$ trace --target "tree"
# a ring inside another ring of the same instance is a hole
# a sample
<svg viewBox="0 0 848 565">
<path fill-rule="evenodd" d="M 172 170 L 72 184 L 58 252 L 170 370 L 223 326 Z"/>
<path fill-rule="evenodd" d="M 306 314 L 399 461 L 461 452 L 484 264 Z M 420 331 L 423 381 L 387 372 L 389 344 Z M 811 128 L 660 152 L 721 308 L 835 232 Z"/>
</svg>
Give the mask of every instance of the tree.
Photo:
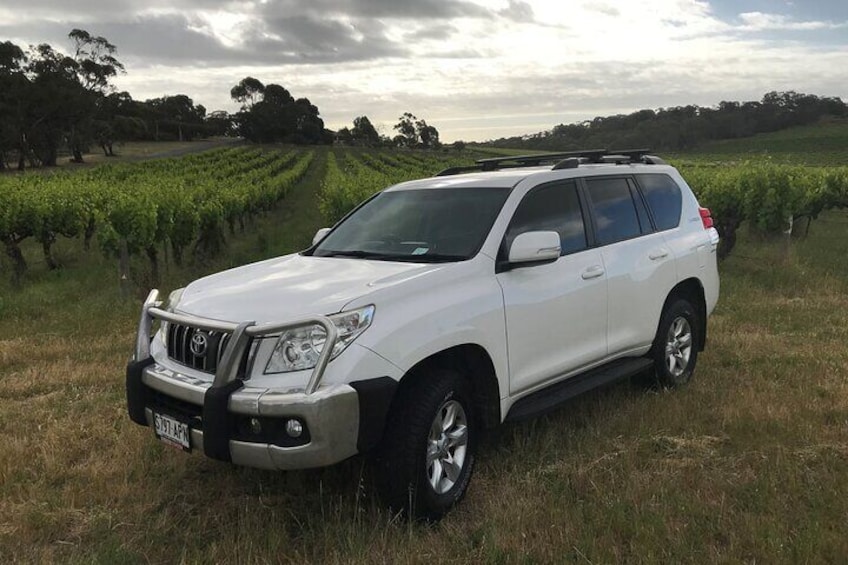
<svg viewBox="0 0 848 565">
<path fill-rule="evenodd" d="M 74 29 L 68 34 L 74 45 L 74 54 L 73 59 L 76 64 L 75 73 L 86 94 L 81 93 L 77 101 L 84 110 L 77 121 L 71 124 L 68 138 L 75 162 L 83 162 L 82 151 L 96 135 L 95 130 L 102 132 L 104 128 L 95 124 L 96 106 L 105 95 L 113 89 L 109 81 L 118 74 L 126 71 L 123 65 L 115 56 L 117 48 L 102 36 L 93 36 L 84 30 Z"/>
<path fill-rule="evenodd" d="M 293 142 L 299 144 L 319 144 L 323 142 L 324 121 L 319 117 L 319 109 L 306 98 L 300 98 L 295 101 L 294 106 L 294 112 L 295 132 L 292 139 Z"/>
<path fill-rule="evenodd" d="M 427 124 L 424 119 L 416 121 L 415 126 L 417 135 L 423 148 L 427 149 L 434 148 L 438 148 L 442 145 L 439 140 L 439 134 L 436 128 Z"/>
<path fill-rule="evenodd" d="M 149 113 L 154 121 L 155 135 L 157 140 L 162 136 L 174 138 L 180 141 L 190 141 L 203 132 L 206 113 L 205 107 L 201 105 L 195 105 L 193 100 L 189 96 L 181 94 L 171 96 L 167 96 L 145 101 Z"/>
<path fill-rule="evenodd" d="M 257 101 L 262 99 L 262 96 L 265 90 L 265 86 L 257 79 L 248 76 L 243 79 L 235 86 L 230 90 L 231 98 L 242 104 L 242 109 L 250 109 Z"/>
<path fill-rule="evenodd" d="M 74 45 L 73 57 L 63 54 L 48 44 L 32 45 L 26 54 L 11 42 L 0 43 L 0 79 L 3 83 L 0 96 L 0 111 L 3 117 L 0 135 L 3 153 L 12 147 L 18 151 L 18 167 L 23 168 L 25 160 L 51 166 L 56 164 L 59 148 L 65 143 L 72 153 L 74 161 L 81 162 L 83 152 L 94 136 L 96 115 L 99 102 L 111 88 L 110 79 L 124 70 L 123 65 L 115 58 L 116 48 L 103 37 L 94 37 L 83 30 L 75 29 L 68 35 Z"/>
<path fill-rule="evenodd" d="M 335 141 L 341 144 L 346 145 L 351 145 L 355 142 L 351 130 L 347 127 L 343 127 L 336 132 L 335 137 Z"/>
<path fill-rule="evenodd" d="M 793 91 L 783 92 L 767 92 L 760 101 L 737 102 L 722 101 L 716 107 L 708 108 L 692 105 L 637 111 L 630 114 L 599 117 L 579 123 L 554 126 L 551 130 L 521 137 L 506 138 L 491 142 L 495 146 L 520 148 L 564 150 L 597 147 L 615 148 L 629 146 L 647 146 L 657 150 L 686 149 L 714 139 L 737 138 L 799 125 L 811 124 L 825 116 L 843 116 L 848 114 L 848 107 L 841 99 L 802 94 Z"/>
<path fill-rule="evenodd" d="M 415 147 L 418 143 L 418 134 L 416 128 L 417 117 L 410 112 L 406 112 L 399 117 L 399 122 L 392 128 L 398 131 L 398 135 L 392 141 L 397 145 L 403 147 Z"/>
<path fill-rule="evenodd" d="M 207 115 L 206 120 L 207 131 L 209 135 L 216 136 L 231 136 L 235 134 L 235 128 L 234 117 L 227 112 L 222 110 L 218 110 L 212 112 Z"/>
<path fill-rule="evenodd" d="M 74 59 L 78 65 L 77 72 L 83 86 L 88 91 L 104 94 L 113 88 L 108 82 L 119 73 L 126 72 L 123 64 L 118 61 L 115 56 L 117 48 L 102 36 L 91 36 L 86 30 L 74 29 L 68 34 L 74 43 L 75 49 Z"/>
<path fill-rule="evenodd" d="M 98 108 L 94 123 L 94 139 L 101 148 L 106 156 L 115 156 L 113 145 L 117 142 L 122 142 L 131 140 L 146 139 L 149 134 L 148 124 L 143 118 L 144 110 L 143 103 L 135 101 L 127 91 L 114 92 L 98 100 Z"/>
<path fill-rule="evenodd" d="M 367 116 L 361 116 L 353 119 L 353 127 L 350 133 L 353 142 L 359 145 L 372 146 L 380 145 L 380 136 L 376 129 L 369 120 Z"/>
<path fill-rule="evenodd" d="M 73 59 L 56 51 L 47 43 L 30 49 L 26 71 L 30 79 L 31 86 L 28 104 L 27 131 L 28 145 L 43 165 L 53 166 L 57 165 L 58 150 L 64 139 L 67 139 L 76 160 L 81 160 L 80 148 L 83 122 L 95 111 L 94 98 L 83 86 L 77 74 L 78 63 Z"/>
<path fill-rule="evenodd" d="M 400 133 L 392 140 L 396 145 L 404 147 L 415 147 L 420 146 L 427 149 L 440 147 L 439 134 L 436 128 L 427 124 L 425 120 L 419 119 L 410 112 L 406 112 L 400 116 L 399 121 L 393 128 Z"/>
<path fill-rule="evenodd" d="M 23 170 L 26 151 L 26 131 L 28 101 L 31 84 L 25 74 L 24 69 L 27 59 L 23 50 L 12 42 L 8 41 L 0 43 L 0 170 L 5 169 L 7 156 L 13 149 L 19 152 L 18 168 Z"/>
<path fill-rule="evenodd" d="M 234 117 L 239 134 L 252 141 L 261 143 L 280 142 L 291 142 L 301 144 L 327 143 L 323 120 L 320 118 L 318 108 L 305 98 L 294 99 L 290 92 L 282 86 L 277 84 L 264 85 L 259 80 L 252 77 L 246 77 L 231 89 L 231 98 L 242 103 L 242 110 Z"/>
</svg>

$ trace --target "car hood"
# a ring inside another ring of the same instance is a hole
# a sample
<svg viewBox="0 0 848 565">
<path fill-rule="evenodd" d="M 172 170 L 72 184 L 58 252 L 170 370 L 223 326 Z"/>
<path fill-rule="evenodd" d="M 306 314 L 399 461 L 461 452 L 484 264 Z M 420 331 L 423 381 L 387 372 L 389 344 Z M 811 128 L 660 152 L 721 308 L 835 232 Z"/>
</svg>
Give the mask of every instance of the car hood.
<svg viewBox="0 0 848 565">
<path fill-rule="evenodd" d="M 187 286 L 176 308 L 177 312 L 201 317 L 234 322 L 253 321 L 258 324 L 290 321 L 309 316 L 337 313 L 349 302 L 379 289 L 395 285 L 446 268 L 446 264 L 422 264 L 333 257 L 316 257 L 293 254 L 225 271 L 199 279 Z"/>
</svg>

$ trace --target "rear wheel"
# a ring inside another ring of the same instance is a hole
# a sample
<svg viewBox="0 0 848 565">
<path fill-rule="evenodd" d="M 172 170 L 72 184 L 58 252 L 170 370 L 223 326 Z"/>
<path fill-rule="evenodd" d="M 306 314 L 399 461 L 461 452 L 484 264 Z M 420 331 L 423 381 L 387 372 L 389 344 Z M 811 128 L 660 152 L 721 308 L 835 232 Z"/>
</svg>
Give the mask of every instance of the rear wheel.
<svg viewBox="0 0 848 565">
<path fill-rule="evenodd" d="M 476 425 L 468 382 L 456 371 L 440 370 L 420 377 L 413 384 L 400 391 L 391 412 L 382 449 L 380 487 L 386 502 L 396 511 L 400 511 L 414 517 L 435 520 L 439 519 L 464 496 L 472 474 L 478 429 Z"/>
<path fill-rule="evenodd" d="M 673 387 L 683 385 L 691 379 L 697 361 L 698 351 L 697 347 L 698 339 L 697 333 L 698 323 L 696 310 L 687 300 L 679 299 L 670 304 L 663 314 L 652 349 L 652 354 L 655 365 L 657 379 L 662 386 Z"/>
</svg>

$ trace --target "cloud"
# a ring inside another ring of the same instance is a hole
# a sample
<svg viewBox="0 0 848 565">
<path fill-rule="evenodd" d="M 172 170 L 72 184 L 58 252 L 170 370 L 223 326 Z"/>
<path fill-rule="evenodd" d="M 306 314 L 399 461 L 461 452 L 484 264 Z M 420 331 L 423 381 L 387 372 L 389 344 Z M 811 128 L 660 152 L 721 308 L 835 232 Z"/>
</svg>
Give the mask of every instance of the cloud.
<svg viewBox="0 0 848 565">
<path fill-rule="evenodd" d="M 0 35 L 27 38 L 37 38 L 36 42 L 49 42 L 60 50 L 66 50 L 69 43 L 67 35 L 73 27 L 84 27 L 93 34 L 104 36 L 118 46 L 118 59 L 128 56 L 132 58 L 158 61 L 162 63 L 235 60 L 234 54 L 215 38 L 191 28 L 200 22 L 195 18 L 173 15 L 161 16 L 137 16 L 128 21 L 107 21 L 91 26 L 86 26 L 80 21 L 30 23 L 13 26 L 0 26 Z"/>
<path fill-rule="evenodd" d="M 742 25 L 739 29 L 743 31 L 769 31 L 776 30 L 799 31 L 827 30 L 844 28 L 848 27 L 848 22 L 835 23 L 828 21 L 795 21 L 785 15 L 764 13 L 760 12 L 747 12 L 739 14 Z"/>
<path fill-rule="evenodd" d="M 260 4 L 259 13 L 264 17 L 278 17 L 282 15 L 302 15 L 307 14 L 319 17 L 329 18 L 344 17 L 358 19 L 369 18 L 424 19 L 430 20 L 462 18 L 481 18 L 488 19 L 493 17 L 492 11 L 478 4 L 464 0 L 312 0 L 305 2 L 298 0 L 269 0 Z"/>
<path fill-rule="evenodd" d="M 816 12 L 804 2 L 784 14 L 758 12 L 756 0 L 653 0 L 649 3 L 615 0 L 582 1 L 568 4 L 549 0 L 150 0 L 78 0 L 64 7 L 54 0 L 4 0 L 0 12 L 0 35 L 22 43 L 48 42 L 64 52 L 71 48 L 66 34 L 76 26 L 114 42 L 128 73 L 116 79 L 117 85 L 139 99 L 184 92 L 210 109 L 235 109 L 228 89 L 247 75 L 286 86 L 296 97 L 306 96 L 319 107 L 328 127 L 342 127 L 363 113 L 389 130 L 402 111 L 412 111 L 440 129 L 443 139 L 475 139 L 532 132 L 600 115 L 691 103 L 710 105 L 724 99 L 758 99 L 765 91 L 791 89 L 825 95 L 845 96 L 848 71 L 842 63 L 848 55 L 841 14 Z"/>
<path fill-rule="evenodd" d="M 357 20 L 348 22 L 325 18 L 317 18 L 305 15 L 279 17 L 265 20 L 261 28 L 264 32 L 262 39 L 247 39 L 242 51 L 254 53 L 258 50 L 276 60 L 299 60 L 313 62 L 353 61 L 406 55 L 407 51 L 403 44 L 388 39 L 385 25 L 378 20 Z"/>
<path fill-rule="evenodd" d="M 584 9 L 589 11 L 593 11 L 613 18 L 621 16 L 619 9 L 613 6 L 602 3 L 588 3 L 583 5 Z"/>
<path fill-rule="evenodd" d="M 508 7 L 497 12 L 500 16 L 516 22 L 526 23 L 535 22 L 535 15 L 532 6 L 525 1 L 517 0 L 509 0 Z"/>
</svg>

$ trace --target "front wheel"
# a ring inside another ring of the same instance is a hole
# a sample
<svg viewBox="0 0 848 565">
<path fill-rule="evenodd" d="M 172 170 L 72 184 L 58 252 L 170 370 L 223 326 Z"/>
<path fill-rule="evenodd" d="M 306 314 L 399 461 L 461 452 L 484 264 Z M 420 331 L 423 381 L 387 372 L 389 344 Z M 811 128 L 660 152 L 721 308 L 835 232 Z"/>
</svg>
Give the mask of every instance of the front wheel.
<svg viewBox="0 0 848 565">
<path fill-rule="evenodd" d="M 663 313 L 652 350 L 657 379 L 662 386 L 673 387 L 683 385 L 691 379 L 697 360 L 698 353 L 697 344 L 698 318 L 694 308 L 687 300 L 679 299 L 670 304 Z"/>
<path fill-rule="evenodd" d="M 472 474 L 478 429 L 476 425 L 468 382 L 458 373 L 447 369 L 419 376 L 413 384 L 400 391 L 392 410 L 382 448 L 380 487 L 384 497 L 393 510 L 404 512 L 414 517 L 435 520 L 439 519 L 464 496 Z"/>
</svg>

